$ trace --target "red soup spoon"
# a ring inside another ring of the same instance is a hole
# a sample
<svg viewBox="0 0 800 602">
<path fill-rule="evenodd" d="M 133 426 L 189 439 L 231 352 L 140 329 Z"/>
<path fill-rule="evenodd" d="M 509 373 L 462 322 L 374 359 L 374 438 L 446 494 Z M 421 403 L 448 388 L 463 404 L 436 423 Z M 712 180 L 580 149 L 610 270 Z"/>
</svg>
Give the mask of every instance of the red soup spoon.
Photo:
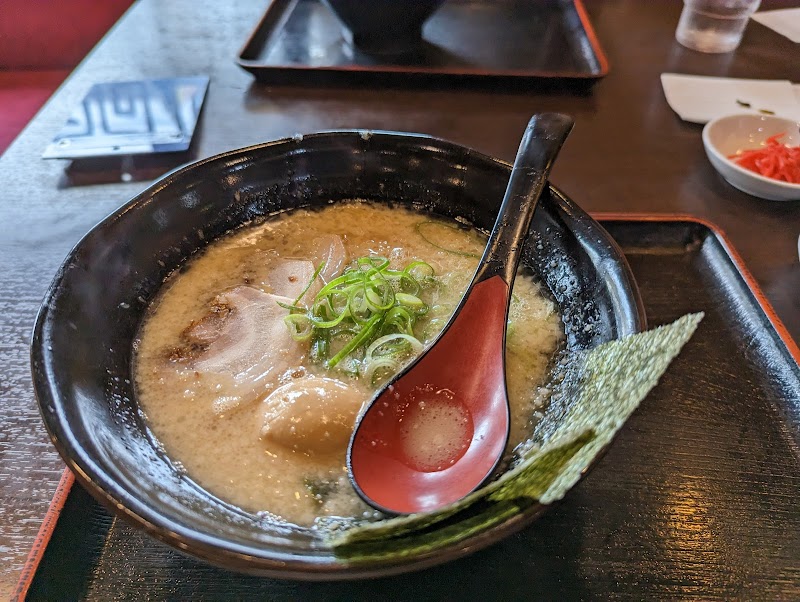
<svg viewBox="0 0 800 602">
<path fill-rule="evenodd" d="M 533 115 L 523 136 L 499 213 L 473 280 L 443 332 L 425 352 L 390 381 L 375 396 L 358 421 L 349 445 L 347 460 L 350 477 L 358 494 L 370 505 L 391 515 L 432 511 L 459 500 L 485 483 L 493 475 L 507 443 L 510 423 L 505 377 L 505 336 L 511 290 L 524 241 L 539 197 L 545 188 L 551 167 L 574 123 L 571 117 L 553 112 Z"/>
</svg>

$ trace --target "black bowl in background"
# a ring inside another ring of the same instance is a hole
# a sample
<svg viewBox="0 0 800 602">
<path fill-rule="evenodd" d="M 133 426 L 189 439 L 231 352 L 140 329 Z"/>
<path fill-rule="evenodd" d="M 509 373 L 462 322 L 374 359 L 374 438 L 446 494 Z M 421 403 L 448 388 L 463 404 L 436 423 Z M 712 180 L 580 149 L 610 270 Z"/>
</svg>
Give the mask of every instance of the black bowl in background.
<svg viewBox="0 0 800 602">
<path fill-rule="evenodd" d="M 215 239 L 251 220 L 299 207 L 318 206 L 353 198 L 403 205 L 466 220 L 487 231 L 492 227 L 511 170 L 508 164 L 451 143 L 421 135 L 356 131 L 323 133 L 268 143 L 207 158 L 168 175 L 96 226 L 67 257 L 48 292 L 38 316 L 32 342 L 33 379 L 43 419 L 57 449 L 81 483 L 112 510 L 174 547 L 226 567 L 248 572 L 303 579 L 351 578 L 391 574 L 443 562 L 489 545 L 532 521 L 544 508 L 535 505 L 499 525 L 434 551 L 412 554 L 401 561 L 354 564 L 336 557 L 311 530 L 267 522 L 217 499 L 182 474 L 158 446 L 138 411 L 131 373 L 132 343 L 149 303 L 156 297 L 165 278 Z M 633 277 L 619 248 L 594 220 L 552 186 L 537 208 L 522 260 L 537 274 L 558 303 L 565 326 L 567 348 L 582 349 L 641 330 L 645 319 Z"/>
<path fill-rule="evenodd" d="M 368 54 L 398 56 L 408 55 L 420 50 L 422 42 L 422 29 L 425 22 L 439 7 L 445 0 L 323 0 L 345 27 L 344 33 L 346 39 L 359 49 Z"/>
</svg>

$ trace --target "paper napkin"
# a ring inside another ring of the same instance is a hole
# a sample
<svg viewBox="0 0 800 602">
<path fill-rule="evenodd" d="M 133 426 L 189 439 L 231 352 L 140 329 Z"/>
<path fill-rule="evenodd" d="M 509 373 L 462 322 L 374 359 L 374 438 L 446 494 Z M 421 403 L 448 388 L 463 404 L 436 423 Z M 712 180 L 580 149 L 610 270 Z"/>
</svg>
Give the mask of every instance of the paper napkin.
<svg viewBox="0 0 800 602">
<path fill-rule="evenodd" d="M 800 121 L 800 98 L 796 92 L 800 86 L 794 86 L 787 80 L 759 80 L 711 77 L 664 73 L 660 77 L 668 104 L 683 120 L 695 123 L 704 123 L 721 116 L 738 113 L 774 114 L 783 117 Z"/>
<path fill-rule="evenodd" d="M 793 42 L 800 43 L 800 8 L 790 8 L 759 12 L 752 15 L 752 19 L 788 38 Z"/>
</svg>

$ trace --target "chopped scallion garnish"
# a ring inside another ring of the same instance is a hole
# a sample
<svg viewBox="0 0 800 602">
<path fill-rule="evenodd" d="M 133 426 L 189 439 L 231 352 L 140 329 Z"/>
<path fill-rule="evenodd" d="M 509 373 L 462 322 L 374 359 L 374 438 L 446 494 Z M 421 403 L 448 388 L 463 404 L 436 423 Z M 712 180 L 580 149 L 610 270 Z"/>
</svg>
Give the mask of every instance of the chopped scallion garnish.
<svg viewBox="0 0 800 602">
<path fill-rule="evenodd" d="M 423 221 L 415 225 L 415 229 L 420 236 L 424 240 L 429 244 L 438 249 L 449 253 L 455 255 L 480 259 L 480 255 L 475 253 L 454 249 L 450 249 L 442 246 L 434 240 L 435 236 L 434 230 L 438 227 L 458 231 L 462 230 L 457 226 L 437 221 Z"/>
<path fill-rule="evenodd" d="M 418 318 L 427 313 L 429 308 L 421 296 L 423 291 L 437 284 L 433 268 L 424 261 L 413 261 L 401 270 L 389 270 L 389 259 L 378 256 L 366 256 L 356 260 L 340 275 L 321 288 L 309 305 L 300 303 L 324 266 L 320 266 L 302 293 L 293 304 L 278 303 L 290 312 L 285 321 L 293 337 L 300 341 L 311 341 L 311 359 L 328 367 L 365 376 L 373 385 L 378 378 L 393 374 L 413 354 L 419 353 L 424 347 L 413 331 Z"/>
</svg>

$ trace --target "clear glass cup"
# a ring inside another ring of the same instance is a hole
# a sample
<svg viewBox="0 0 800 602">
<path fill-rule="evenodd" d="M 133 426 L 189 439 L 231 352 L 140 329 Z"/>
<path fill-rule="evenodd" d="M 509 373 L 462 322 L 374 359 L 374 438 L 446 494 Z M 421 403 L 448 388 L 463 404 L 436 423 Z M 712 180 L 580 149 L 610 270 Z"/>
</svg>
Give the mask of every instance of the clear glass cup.
<svg viewBox="0 0 800 602">
<path fill-rule="evenodd" d="M 676 31 L 675 37 L 680 44 L 692 49 L 708 53 L 723 53 L 732 51 L 739 45 L 750 16 L 758 9 L 761 0 L 684 0 L 684 7 Z"/>
</svg>

